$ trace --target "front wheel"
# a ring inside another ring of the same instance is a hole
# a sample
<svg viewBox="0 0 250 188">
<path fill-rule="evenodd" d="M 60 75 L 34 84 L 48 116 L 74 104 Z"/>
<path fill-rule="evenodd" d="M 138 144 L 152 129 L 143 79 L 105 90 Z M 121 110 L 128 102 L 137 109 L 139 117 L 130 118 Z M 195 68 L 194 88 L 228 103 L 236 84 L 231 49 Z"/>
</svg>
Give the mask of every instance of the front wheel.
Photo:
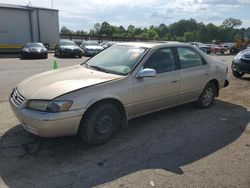
<svg viewBox="0 0 250 188">
<path fill-rule="evenodd" d="M 213 103 L 215 98 L 216 92 L 216 88 L 214 84 L 212 83 L 208 83 L 205 87 L 200 96 L 197 102 L 197 106 L 200 108 L 206 108 L 210 107 Z"/>
<path fill-rule="evenodd" d="M 239 72 L 232 70 L 232 74 L 237 78 L 241 78 L 244 74 L 245 73 Z"/>
<path fill-rule="evenodd" d="M 109 103 L 105 104 L 102 104 L 97 106 L 90 110 L 88 114 L 87 115 L 86 119 L 83 119 L 80 124 L 80 134 L 85 141 L 87 143 L 94 146 L 100 145 L 105 143 L 112 138 L 113 135 L 119 130 L 121 122 L 121 117 L 118 109 L 112 104 L 107 104 Z"/>
</svg>

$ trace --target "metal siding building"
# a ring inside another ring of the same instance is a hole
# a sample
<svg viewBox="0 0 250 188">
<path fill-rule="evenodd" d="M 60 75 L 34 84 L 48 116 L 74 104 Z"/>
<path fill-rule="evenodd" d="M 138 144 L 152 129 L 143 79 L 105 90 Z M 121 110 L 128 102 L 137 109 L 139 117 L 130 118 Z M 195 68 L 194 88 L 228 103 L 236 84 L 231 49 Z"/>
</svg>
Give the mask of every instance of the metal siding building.
<svg viewBox="0 0 250 188">
<path fill-rule="evenodd" d="M 20 48 L 28 42 L 41 42 L 47 44 L 51 47 L 55 46 L 59 39 L 59 25 L 58 10 L 37 7 L 23 6 L 12 5 L 4 4 L 0 4 L 0 50 L 11 51 L 10 49 L 15 49 Z"/>
</svg>

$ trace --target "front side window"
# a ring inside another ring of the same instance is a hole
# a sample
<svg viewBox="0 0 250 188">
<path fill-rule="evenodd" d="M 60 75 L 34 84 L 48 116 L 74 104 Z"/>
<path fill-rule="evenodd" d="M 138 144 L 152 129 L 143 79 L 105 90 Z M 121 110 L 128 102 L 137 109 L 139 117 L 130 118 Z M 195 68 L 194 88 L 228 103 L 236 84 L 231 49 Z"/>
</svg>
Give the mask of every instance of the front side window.
<svg viewBox="0 0 250 188">
<path fill-rule="evenodd" d="M 203 65 L 203 60 L 201 56 L 194 50 L 190 48 L 186 47 L 178 47 L 177 50 L 179 57 L 181 69 L 182 69 L 198 66 Z"/>
<path fill-rule="evenodd" d="M 156 51 L 152 54 L 144 65 L 143 67 L 146 68 L 148 68 L 156 70 L 157 75 L 158 74 L 171 71 L 176 70 L 176 63 L 174 54 L 171 48 L 164 48 Z"/>
</svg>

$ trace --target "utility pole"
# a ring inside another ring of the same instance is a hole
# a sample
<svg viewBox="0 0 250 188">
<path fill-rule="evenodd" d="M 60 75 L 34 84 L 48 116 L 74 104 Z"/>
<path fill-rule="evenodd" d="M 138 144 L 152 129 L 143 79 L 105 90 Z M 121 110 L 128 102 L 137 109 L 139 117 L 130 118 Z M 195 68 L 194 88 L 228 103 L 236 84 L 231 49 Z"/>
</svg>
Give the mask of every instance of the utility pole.
<svg viewBox="0 0 250 188">
<path fill-rule="evenodd" d="M 31 6 L 31 1 L 29 0 L 28 6 Z"/>
<path fill-rule="evenodd" d="M 53 0 L 51 0 L 51 5 L 53 10 Z"/>
</svg>

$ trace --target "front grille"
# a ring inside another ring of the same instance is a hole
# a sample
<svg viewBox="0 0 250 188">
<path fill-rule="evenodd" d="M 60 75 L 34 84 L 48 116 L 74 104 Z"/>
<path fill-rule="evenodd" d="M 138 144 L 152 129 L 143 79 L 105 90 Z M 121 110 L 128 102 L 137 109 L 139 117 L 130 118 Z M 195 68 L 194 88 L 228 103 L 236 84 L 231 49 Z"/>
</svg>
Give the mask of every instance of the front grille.
<svg viewBox="0 0 250 188">
<path fill-rule="evenodd" d="M 26 101 L 26 99 L 19 93 L 17 89 L 14 89 L 12 93 L 11 92 L 11 97 L 13 101 L 16 105 L 20 105 L 25 103 Z"/>
</svg>

